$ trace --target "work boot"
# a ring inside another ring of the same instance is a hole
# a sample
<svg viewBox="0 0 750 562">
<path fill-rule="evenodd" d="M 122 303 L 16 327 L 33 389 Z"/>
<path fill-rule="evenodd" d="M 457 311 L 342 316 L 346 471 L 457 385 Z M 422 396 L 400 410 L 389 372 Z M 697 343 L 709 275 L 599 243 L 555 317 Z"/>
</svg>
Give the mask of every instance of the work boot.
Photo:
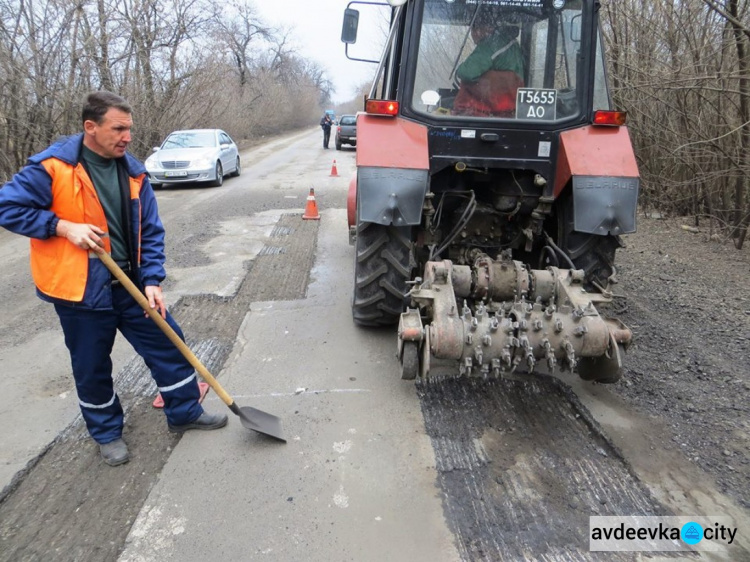
<svg viewBox="0 0 750 562">
<path fill-rule="evenodd" d="M 129 452 L 126 444 L 121 438 L 105 444 L 99 444 L 100 453 L 104 461 L 111 466 L 115 466 L 123 464 L 129 461 Z"/>
<path fill-rule="evenodd" d="M 204 411 L 197 419 L 189 423 L 181 425 L 173 425 L 168 423 L 169 432 L 177 433 L 181 433 L 185 431 L 194 429 L 203 430 L 211 430 L 223 427 L 227 424 L 228 418 L 226 414 L 210 414 Z"/>
</svg>

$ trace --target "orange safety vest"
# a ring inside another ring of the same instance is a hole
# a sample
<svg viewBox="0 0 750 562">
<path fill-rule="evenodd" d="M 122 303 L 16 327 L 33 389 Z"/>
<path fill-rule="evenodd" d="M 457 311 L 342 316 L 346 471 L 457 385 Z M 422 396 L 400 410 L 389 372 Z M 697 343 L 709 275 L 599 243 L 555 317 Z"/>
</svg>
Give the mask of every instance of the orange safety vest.
<svg viewBox="0 0 750 562">
<path fill-rule="evenodd" d="M 32 276 L 37 287 L 43 293 L 51 297 L 73 302 L 82 302 L 88 278 L 90 256 L 88 252 L 70 243 L 66 238 L 52 236 L 47 239 L 32 238 L 30 255 Z M 93 224 L 109 234 L 105 213 L 93 184 L 81 163 L 73 166 L 55 158 L 49 158 L 41 163 L 51 177 L 52 204 L 50 209 L 58 218 L 77 223 Z M 130 178 L 130 199 L 138 198 L 143 176 L 136 178 Z M 111 253 L 110 240 L 109 236 L 104 236 L 103 241 L 105 250 Z"/>
</svg>

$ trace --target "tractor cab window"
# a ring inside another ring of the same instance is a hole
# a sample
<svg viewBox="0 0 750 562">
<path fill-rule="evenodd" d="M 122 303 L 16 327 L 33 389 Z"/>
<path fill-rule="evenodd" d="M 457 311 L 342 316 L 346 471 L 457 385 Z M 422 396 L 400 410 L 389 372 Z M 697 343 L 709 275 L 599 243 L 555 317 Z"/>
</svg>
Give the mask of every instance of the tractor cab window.
<svg viewBox="0 0 750 562">
<path fill-rule="evenodd" d="M 478 118 L 552 122 L 566 120 L 580 115 L 582 102 L 581 85 L 590 82 L 579 80 L 586 58 L 582 56 L 583 24 L 582 1 L 576 0 L 424 0 L 412 99 L 412 109 L 435 118 L 451 119 L 460 116 Z M 596 72 L 602 74 L 600 79 L 594 78 L 600 99 L 606 97 L 602 64 L 596 64 Z"/>
</svg>

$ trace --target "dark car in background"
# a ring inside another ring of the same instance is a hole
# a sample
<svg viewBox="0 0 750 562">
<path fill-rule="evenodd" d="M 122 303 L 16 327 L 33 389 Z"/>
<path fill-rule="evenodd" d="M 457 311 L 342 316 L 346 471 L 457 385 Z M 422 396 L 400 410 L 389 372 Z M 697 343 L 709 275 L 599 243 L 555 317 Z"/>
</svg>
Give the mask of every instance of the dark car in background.
<svg viewBox="0 0 750 562">
<path fill-rule="evenodd" d="M 339 119 L 338 125 L 336 129 L 335 144 L 337 150 L 341 149 L 342 144 L 348 144 L 352 146 L 356 146 L 356 115 L 342 115 Z"/>
</svg>

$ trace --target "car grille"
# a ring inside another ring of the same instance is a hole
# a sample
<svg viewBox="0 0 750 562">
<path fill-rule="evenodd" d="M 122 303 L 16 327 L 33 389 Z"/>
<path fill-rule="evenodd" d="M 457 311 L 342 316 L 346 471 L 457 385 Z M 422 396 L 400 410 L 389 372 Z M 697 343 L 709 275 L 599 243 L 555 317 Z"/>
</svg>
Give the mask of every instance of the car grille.
<svg viewBox="0 0 750 562">
<path fill-rule="evenodd" d="M 177 161 L 171 160 L 173 161 L 162 161 L 160 162 L 163 169 L 183 169 L 189 167 L 191 161 Z"/>
</svg>

